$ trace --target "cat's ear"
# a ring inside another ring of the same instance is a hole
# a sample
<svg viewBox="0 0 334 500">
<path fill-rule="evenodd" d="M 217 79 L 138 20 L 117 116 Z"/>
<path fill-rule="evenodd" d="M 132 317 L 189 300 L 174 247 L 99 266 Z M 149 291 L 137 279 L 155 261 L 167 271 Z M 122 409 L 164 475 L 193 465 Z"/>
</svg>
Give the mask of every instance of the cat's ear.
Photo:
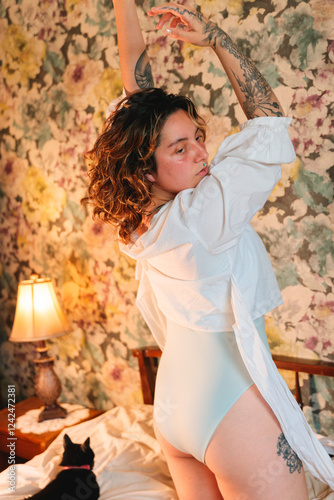
<svg viewBox="0 0 334 500">
<path fill-rule="evenodd" d="M 82 444 L 82 448 L 85 452 L 90 446 L 90 437 L 88 437 L 84 443 Z"/>
<path fill-rule="evenodd" d="M 70 444 L 72 444 L 72 442 L 70 438 L 67 434 L 65 434 L 63 439 L 64 443 L 64 447 Z"/>
</svg>

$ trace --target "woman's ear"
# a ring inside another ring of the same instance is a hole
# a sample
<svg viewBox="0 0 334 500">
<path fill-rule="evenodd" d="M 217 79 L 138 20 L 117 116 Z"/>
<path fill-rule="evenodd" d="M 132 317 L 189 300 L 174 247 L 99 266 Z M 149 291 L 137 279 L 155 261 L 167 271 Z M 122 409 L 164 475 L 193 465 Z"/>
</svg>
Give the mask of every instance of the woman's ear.
<svg viewBox="0 0 334 500">
<path fill-rule="evenodd" d="M 146 179 L 153 183 L 155 182 L 155 178 L 153 174 L 148 174 L 150 173 L 146 174 L 145 173 L 145 177 L 148 178 Z"/>
</svg>

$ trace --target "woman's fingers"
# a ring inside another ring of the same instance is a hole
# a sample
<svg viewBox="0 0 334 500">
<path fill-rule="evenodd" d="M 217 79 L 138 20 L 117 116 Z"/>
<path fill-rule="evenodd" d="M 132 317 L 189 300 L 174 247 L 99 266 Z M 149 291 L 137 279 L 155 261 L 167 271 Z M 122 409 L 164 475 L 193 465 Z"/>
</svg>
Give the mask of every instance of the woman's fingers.
<svg viewBox="0 0 334 500">
<path fill-rule="evenodd" d="M 153 7 L 146 13 L 151 16 L 168 13 L 180 19 L 184 24 L 188 25 L 191 21 L 195 19 L 196 15 L 196 11 L 177 4 L 172 3 L 168 3 L 157 7 Z"/>
<path fill-rule="evenodd" d="M 159 21 L 156 26 L 156 29 L 162 29 L 166 23 L 167 24 L 170 20 L 170 28 L 175 28 L 179 26 L 182 30 L 182 25 L 184 29 L 186 28 L 188 23 L 185 23 L 180 17 L 176 16 L 172 12 L 168 12 L 164 14 L 163 15 Z"/>
<path fill-rule="evenodd" d="M 171 13 L 165 13 L 158 22 L 156 26 L 156 29 L 161 29 L 164 25 L 165 23 L 169 22 L 170 19 L 174 18 L 174 15 Z"/>
<path fill-rule="evenodd" d="M 204 46 L 206 44 L 202 43 L 201 44 L 202 40 L 195 31 L 190 28 L 185 27 L 187 26 L 182 25 L 182 27 L 174 28 L 176 29 L 171 28 L 167 28 L 164 30 L 164 34 L 170 38 L 176 39 L 196 45 L 200 46 Z"/>
<path fill-rule="evenodd" d="M 179 18 L 175 17 L 174 16 L 170 24 L 170 28 L 175 28 L 179 26 L 180 27 L 186 27 L 186 26 Z"/>
<path fill-rule="evenodd" d="M 205 29 L 209 22 L 201 13 L 193 9 L 174 3 L 168 3 L 156 7 L 152 7 L 148 12 L 148 16 L 161 15 L 162 13 L 162 17 L 155 28 L 159 29 L 163 28 L 165 35 L 191 43 L 195 45 L 204 46 L 208 45 L 207 37 L 205 33 Z M 169 27 L 164 27 L 169 21 L 170 23 Z"/>
</svg>

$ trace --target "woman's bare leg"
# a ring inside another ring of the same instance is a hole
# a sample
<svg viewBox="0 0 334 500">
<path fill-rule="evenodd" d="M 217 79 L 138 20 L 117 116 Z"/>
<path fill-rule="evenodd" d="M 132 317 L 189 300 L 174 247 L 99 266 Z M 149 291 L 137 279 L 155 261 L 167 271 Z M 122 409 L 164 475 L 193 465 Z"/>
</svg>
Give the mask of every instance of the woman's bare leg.
<svg viewBox="0 0 334 500">
<path fill-rule="evenodd" d="M 178 450 L 174 447 L 166 440 L 155 426 L 155 433 L 164 453 L 179 499 L 180 500 L 224 500 L 218 487 L 216 479 L 213 473 L 209 470 L 207 466 L 197 460 L 191 455 L 186 454 Z"/>
<path fill-rule="evenodd" d="M 245 391 L 221 421 L 214 433 L 207 448 L 205 459 L 206 464 L 215 475 L 221 492 L 225 500 L 309 500 L 304 473 L 301 462 L 286 441 L 276 416 L 259 392 L 257 386 L 253 385 Z"/>
</svg>

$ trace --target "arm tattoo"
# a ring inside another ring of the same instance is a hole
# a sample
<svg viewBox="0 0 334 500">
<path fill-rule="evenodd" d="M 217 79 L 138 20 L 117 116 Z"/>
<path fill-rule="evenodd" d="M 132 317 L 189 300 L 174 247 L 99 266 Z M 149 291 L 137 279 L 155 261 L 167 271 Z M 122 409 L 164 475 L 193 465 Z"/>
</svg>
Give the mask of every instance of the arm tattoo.
<svg viewBox="0 0 334 500">
<path fill-rule="evenodd" d="M 151 68 L 146 50 L 144 50 L 138 60 L 136 64 L 135 71 L 135 79 L 137 84 L 140 89 L 154 87 L 154 83 Z"/>
<path fill-rule="evenodd" d="M 233 73 L 240 88 L 246 99 L 243 103 L 243 108 L 247 117 L 250 119 L 257 117 L 256 110 L 261 110 L 266 116 L 270 116 L 274 115 L 280 117 L 283 115 L 280 111 L 278 103 L 272 100 L 272 90 L 259 71 L 255 67 L 247 73 L 247 77 L 243 83 L 233 71 Z M 262 78 L 255 79 L 259 76 Z M 246 72 L 243 73 L 246 77 Z"/>
<path fill-rule="evenodd" d="M 267 82 L 252 62 L 245 56 L 241 53 L 237 46 L 226 33 L 213 23 L 208 23 L 205 28 L 206 39 L 215 50 L 217 43 L 235 57 L 239 62 L 244 78 L 240 78 L 232 71 L 241 91 L 245 98 L 242 106 L 248 119 L 256 117 L 256 110 L 261 110 L 266 116 L 283 116 L 279 109 L 279 105 L 274 99 L 273 93 L 271 88 Z"/>
<path fill-rule="evenodd" d="M 296 471 L 299 473 L 301 472 L 302 463 L 297 455 L 292 449 L 286 439 L 283 433 L 281 433 L 278 439 L 277 446 L 277 454 L 278 456 L 282 455 L 282 457 L 286 464 L 289 468 L 289 472 L 292 473 Z"/>
<path fill-rule="evenodd" d="M 167 10 L 170 12 L 176 12 L 182 16 L 183 15 L 186 13 L 191 16 L 196 17 L 199 21 L 203 22 L 204 21 L 204 17 L 202 13 L 200 11 L 200 6 L 197 6 L 197 9 L 195 13 L 185 8 L 176 7 L 172 7 L 166 6 L 165 7 L 161 7 L 161 10 Z"/>
<path fill-rule="evenodd" d="M 203 23 L 203 41 L 208 43 L 215 50 L 218 44 L 226 50 L 238 60 L 244 77 L 242 79 L 233 72 L 234 76 L 245 99 L 241 104 L 248 119 L 257 117 L 256 111 L 261 110 L 266 116 L 283 116 L 279 109 L 279 105 L 276 101 L 271 88 L 264 78 L 251 61 L 247 57 L 242 54 L 237 46 L 227 34 L 215 24 L 205 19 L 201 12 L 198 9 L 195 13 L 184 8 L 176 7 L 162 7 L 161 10 L 167 10 L 171 12 L 176 12 L 181 16 L 186 13 Z"/>
</svg>

